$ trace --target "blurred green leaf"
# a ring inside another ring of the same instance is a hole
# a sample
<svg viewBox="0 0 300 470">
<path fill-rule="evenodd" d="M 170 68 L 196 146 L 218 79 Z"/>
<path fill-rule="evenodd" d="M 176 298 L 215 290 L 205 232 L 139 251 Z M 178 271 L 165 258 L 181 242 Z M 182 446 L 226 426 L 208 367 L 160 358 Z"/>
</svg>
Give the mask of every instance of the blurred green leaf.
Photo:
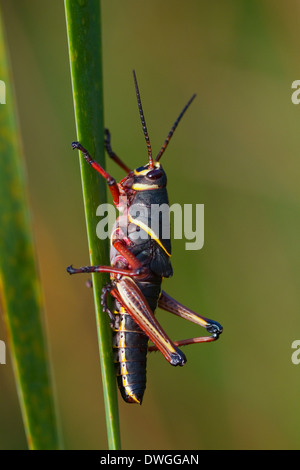
<svg viewBox="0 0 300 470">
<path fill-rule="evenodd" d="M 26 183 L 24 176 L 21 142 L 15 111 L 12 89 L 12 83 L 5 46 L 2 22 L 0 11 L 0 78 L 5 82 L 6 104 L 0 104 L 0 218 L 0 292 L 8 332 L 9 344 L 28 444 L 30 449 L 54 449 L 60 447 L 49 365 L 49 359 L 46 341 L 46 336 L 43 321 L 43 302 L 39 277 L 35 259 L 34 244 L 31 230 L 30 217 L 25 187 Z"/>
</svg>

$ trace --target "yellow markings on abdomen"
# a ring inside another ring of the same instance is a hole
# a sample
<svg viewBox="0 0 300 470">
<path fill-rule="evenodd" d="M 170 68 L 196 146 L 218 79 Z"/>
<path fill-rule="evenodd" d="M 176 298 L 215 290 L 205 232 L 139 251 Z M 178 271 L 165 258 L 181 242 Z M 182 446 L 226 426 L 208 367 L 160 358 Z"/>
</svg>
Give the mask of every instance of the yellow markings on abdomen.
<svg viewBox="0 0 300 470">
<path fill-rule="evenodd" d="M 128 382 L 128 376 L 130 375 L 127 368 L 126 349 L 125 333 L 126 331 L 126 315 L 129 315 L 124 307 L 120 307 L 120 311 L 115 310 L 114 313 L 116 315 L 120 315 L 120 323 L 119 328 L 114 331 L 120 332 L 120 339 L 118 347 L 119 351 L 119 357 L 120 371 L 119 375 L 120 375 L 122 381 L 122 385 L 128 396 L 132 400 L 130 401 L 135 403 L 140 404 L 141 401 L 135 395 L 132 391 L 131 386 Z"/>
</svg>

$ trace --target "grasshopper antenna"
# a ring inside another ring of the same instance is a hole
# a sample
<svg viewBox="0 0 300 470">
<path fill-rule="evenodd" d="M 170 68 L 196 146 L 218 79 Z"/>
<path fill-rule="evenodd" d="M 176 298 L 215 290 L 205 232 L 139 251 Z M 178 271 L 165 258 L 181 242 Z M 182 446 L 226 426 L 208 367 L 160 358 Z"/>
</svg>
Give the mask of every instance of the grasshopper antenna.
<svg viewBox="0 0 300 470">
<path fill-rule="evenodd" d="M 172 127 L 167 137 L 158 154 L 155 160 L 155 161 L 159 161 L 165 150 L 171 138 L 181 119 L 188 108 L 196 96 L 196 94 L 193 94 L 193 95 L 187 103 L 179 115 Z"/>
<path fill-rule="evenodd" d="M 144 116 L 141 101 L 138 85 L 136 75 L 134 70 L 133 69 L 133 74 L 136 92 L 137 99 L 138 103 L 139 112 L 141 120 L 143 130 L 147 146 L 148 152 L 149 167 L 152 168 L 154 167 L 153 163 L 152 150 L 150 140 L 148 133 Z"/>
</svg>

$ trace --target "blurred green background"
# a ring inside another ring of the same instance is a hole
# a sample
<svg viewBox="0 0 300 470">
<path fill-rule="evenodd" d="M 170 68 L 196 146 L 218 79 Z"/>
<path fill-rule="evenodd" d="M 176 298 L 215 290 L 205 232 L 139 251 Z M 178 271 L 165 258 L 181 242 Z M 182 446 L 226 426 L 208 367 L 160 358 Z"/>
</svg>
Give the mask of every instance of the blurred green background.
<svg viewBox="0 0 300 470">
<path fill-rule="evenodd" d="M 171 368 L 159 353 L 151 354 L 148 361 L 148 383 L 142 407 L 131 406 L 119 401 L 123 449 L 299 449 L 300 419 L 300 367 L 291 363 L 292 341 L 300 339 L 299 284 L 300 187 L 299 182 L 300 108 L 291 102 L 291 83 L 300 78 L 299 48 L 300 4 L 295 0 L 234 0 L 207 2 L 196 0 L 104 1 L 102 3 L 105 121 L 112 133 L 113 148 L 132 168 L 146 163 L 147 154 L 138 114 L 131 69 L 137 72 L 144 110 L 154 153 L 159 149 L 177 115 L 191 94 L 197 92 L 197 97 L 175 134 L 162 162 L 168 175 L 170 203 L 201 203 L 205 205 L 205 245 L 201 251 L 185 251 L 185 240 L 173 241 L 173 278 L 165 281 L 163 288 L 183 303 L 222 324 L 225 331 L 217 343 L 191 346 L 185 349 L 188 361 L 184 368 Z M 107 445 L 93 301 L 91 291 L 85 288 L 85 276 L 69 277 L 64 268 L 70 264 L 83 265 L 89 261 L 78 161 L 69 145 L 76 138 L 63 0 L 1 0 L 1 5 L 7 33 L 27 170 L 28 187 L 46 306 L 48 331 L 60 418 L 66 449 L 105 449 Z M 0 449 L 18 449 L 27 448 L 8 350 L 7 364 L 0 367 Z M 203 334 L 196 326 L 159 310 L 158 317 L 173 340 Z M 107 161 L 107 169 L 119 180 L 123 175 L 121 169 Z M 0 339 L 6 340 L 2 312 L 0 318 Z"/>
</svg>

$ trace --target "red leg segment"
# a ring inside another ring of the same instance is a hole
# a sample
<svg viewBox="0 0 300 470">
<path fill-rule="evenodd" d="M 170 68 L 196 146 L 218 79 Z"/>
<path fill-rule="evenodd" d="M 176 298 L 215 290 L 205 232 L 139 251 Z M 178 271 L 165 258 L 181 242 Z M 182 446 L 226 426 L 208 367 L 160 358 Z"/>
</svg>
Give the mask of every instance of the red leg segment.
<svg viewBox="0 0 300 470">
<path fill-rule="evenodd" d="M 121 168 L 125 170 L 126 173 L 129 173 L 131 171 L 122 161 L 113 151 L 110 144 L 111 138 L 110 133 L 108 129 L 105 129 L 105 148 L 110 158 L 112 158 Z"/>
<path fill-rule="evenodd" d="M 101 166 L 100 164 L 93 160 L 86 149 L 78 142 L 74 142 L 73 141 L 72 146 L 73 149 L 77 149 L 81 151 L 85 159 L 101 176 L 105 178 L 108 184 L 110 192 L 111 192 L 113 198 L 113 202 L 115 206 L 118 206 L 120 202 L 120 194 L 118 186 L 114 178 L 109 175 Z"/>
<path fill-rule="evenodd" d="M 144 273 L 141 272 L 141 270 L 133 270 L 127 269 L 115 268 L 111 266 L 86 266 L 78 268 L 74 268 L 72 265 L 67 268 L 67 272 L 70 274 L 91 273 L 110 273 L 118 275 L 129 276 L 133 277 L 136 276 L 144 277 Z"/>
<path fill-rule="evenodd" d="M 142 265 L 135 255 L 132 254 L 123 241 L 119 240 L 113 242 L 113 245 L 116 250 L 123 256 L 128 263 L 131 268 L 134 269 L 138 269 L 142 268 Z"/>
<path fill-rule="evenodd" d="M 186 346 L 187 345 L 199 343 L 212 342 L 218 339 L 213 336 L 204 336 L 202 337 L 197 337 L 184 340 L 174 341 L 173 344 L 178 347 Z M 154 344 L 153 346 L 149 346 L 148 351 L 150 352 L 157 351 L 158 349 Z"/>
</svg>

